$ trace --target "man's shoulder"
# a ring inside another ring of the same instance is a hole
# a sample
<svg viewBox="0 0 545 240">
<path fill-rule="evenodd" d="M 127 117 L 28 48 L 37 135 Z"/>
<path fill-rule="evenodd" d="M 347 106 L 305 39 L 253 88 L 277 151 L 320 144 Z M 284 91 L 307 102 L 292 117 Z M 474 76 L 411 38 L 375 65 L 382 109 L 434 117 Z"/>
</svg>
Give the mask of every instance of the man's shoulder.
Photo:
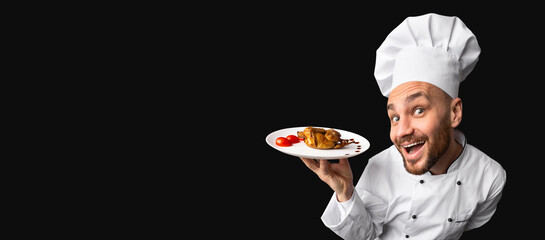
<svg viewBox="0 0 545 240">
<path fill-rule="evenodd" d="M 488 155 L 477 148 L 467 143 L 466 147 L 467 149 L 465 159 L 466 160 L 463 169 L 463 171 L 467 177 L 471 177 L 474 181 L 484 187 L 488 188 L 492 188 L 492 191 L 496 193 L 496 194 L 500 192 L 504 185 L 506 181 L 506 172 L 499 162 L 495 160 Z"/>
<path fill-rule="evenodd" d="M 479 149 L 472 145 L 466 144 L 467 151 L 466 154 L 467 154 L 466 158 L 470 160 L 465 167 L 475 169 L 483 169 L 490 174 L 496 175 L 501 174 L 505 175 L 505 171 L 499 162 L 495 160 L 485 153 Z"/>
<path fill-rule="evenodd" d="M 357 191 L 364 190 L 371 193 L 375 196 L 385 200 L 392 196 L 388 195 L 394 191 L 390 189 L 397 187 L 391 183 L 398 182 L 394 179 L 403 175 L 398 173 L 403 170 L 403 164 L 401 160 L 401 156 L 393 144 L 392 146 L 383 150 L 370 158 L 361 177 L 358 182 L 357 187 Z"/>
<path fill-rule="evenodd" d="M 401 159 L 401 156 L 395 146 L 396 145 L 391 145 L 391 146 L 378 153 L 369 159 L 368 166 L 377 167 L 389 167 L 394 163 L 400 163 L 399 159 Z"/>
</svg>

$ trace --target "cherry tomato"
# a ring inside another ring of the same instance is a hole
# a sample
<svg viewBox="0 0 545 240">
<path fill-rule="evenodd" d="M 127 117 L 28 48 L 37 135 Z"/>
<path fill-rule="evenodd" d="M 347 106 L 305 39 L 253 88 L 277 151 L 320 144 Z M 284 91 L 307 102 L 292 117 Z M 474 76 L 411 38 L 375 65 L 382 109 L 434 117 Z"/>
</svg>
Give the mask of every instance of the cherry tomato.
<svg viewBox="0 0 545 240">
<path fill-rule="evenodd" d="M 292 143 L 296 143 L 300 142 L 299 138 L 297 136 L 293 135 L 288 135 L 286 138 Z"/>
<path fill-rule="evenodd" d="M 291 140 L 290 142 L 287 138 L 283 137 L 278 137 L 276 140 L 276 145 L 283 147 L 293 146 L 292 145 Z"/>
</svg>

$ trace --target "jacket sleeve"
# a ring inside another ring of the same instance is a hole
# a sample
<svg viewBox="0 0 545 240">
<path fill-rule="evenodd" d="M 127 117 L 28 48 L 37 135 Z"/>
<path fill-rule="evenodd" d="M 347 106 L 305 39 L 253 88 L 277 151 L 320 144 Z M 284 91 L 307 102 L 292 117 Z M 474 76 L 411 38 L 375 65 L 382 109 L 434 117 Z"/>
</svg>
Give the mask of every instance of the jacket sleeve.
<svg viewBox="0 0 545 240">
<path fill-rule="evenodd" d="M 335 192 L 322 216 L 322 220 L 327 227 L 344 239 L 376 239 L 382 233 L 382 223 L 383 223 L 387 208 L 387 204 L 382 200 L 374 196 L 369 192 L 361 188 L 356 187 L 350 200 L 341 203 L 337 200 Z"/>
</svg>

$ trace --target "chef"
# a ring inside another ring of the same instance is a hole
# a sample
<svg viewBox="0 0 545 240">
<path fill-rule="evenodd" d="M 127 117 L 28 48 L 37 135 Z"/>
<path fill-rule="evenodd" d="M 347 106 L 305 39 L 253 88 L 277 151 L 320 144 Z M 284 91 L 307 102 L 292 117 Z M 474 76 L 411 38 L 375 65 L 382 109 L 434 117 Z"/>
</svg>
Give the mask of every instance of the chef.
<svg viewBox="0 0 545 240">
<path fill-rule="evenodd" d="M 475 67 L 480 53 L 480 48 L 475 36 L 458 17 L 426 14 L 407 18 L 389 34 L 376 53 L 375 77 L 382 93 L 387 99 L 386 110 L 391 124 L 390 139 L 394 144 L 371 158 L 357 184 L 353 186 L 353 175 L 347 159 L 341 159 L 336 165 L 325 160 L 302 159 L 305 165 L 314 172 L 335 191 L 322 216 L 323 223 L 334 232 L 345 239 L 459 239 L 464 231 L 480 227 L 491 219 L 501 198 L 507 174 L 500 164 L 475 147 L 469 144 L 464 134 L 456 128 L 462 120 L 462 100 L 458 97 L 459 85 Z"/>
</svg>

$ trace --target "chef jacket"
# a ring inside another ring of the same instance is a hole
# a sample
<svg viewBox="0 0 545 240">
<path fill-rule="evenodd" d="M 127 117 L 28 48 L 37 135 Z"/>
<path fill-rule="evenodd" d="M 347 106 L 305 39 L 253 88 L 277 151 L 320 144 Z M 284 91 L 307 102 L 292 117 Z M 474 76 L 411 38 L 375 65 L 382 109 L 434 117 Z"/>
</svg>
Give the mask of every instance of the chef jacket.
<svg viewBox="0 0 545 240">
<path fill-rule="evenodd" d="M 451 165 L 445 174 L 433 175 L 429 172 L 422 175 L 412 175 L 404 169 L 402 156 L 393 145 L 371 158 L 356 186 L 351 199 L 339 203 L 334 193 L 321 218 L 325 225 L 337 234 L 345 239 L 459 239 L 463 232 L 482 226 L 491 218 L 501 197 L 507 174 L 500 164 L 470 144 L 466 144 L 466 139 L 462 132 L 455 130 L 455 140 L 463 146 L 461 154 Z"/>
</svg>

